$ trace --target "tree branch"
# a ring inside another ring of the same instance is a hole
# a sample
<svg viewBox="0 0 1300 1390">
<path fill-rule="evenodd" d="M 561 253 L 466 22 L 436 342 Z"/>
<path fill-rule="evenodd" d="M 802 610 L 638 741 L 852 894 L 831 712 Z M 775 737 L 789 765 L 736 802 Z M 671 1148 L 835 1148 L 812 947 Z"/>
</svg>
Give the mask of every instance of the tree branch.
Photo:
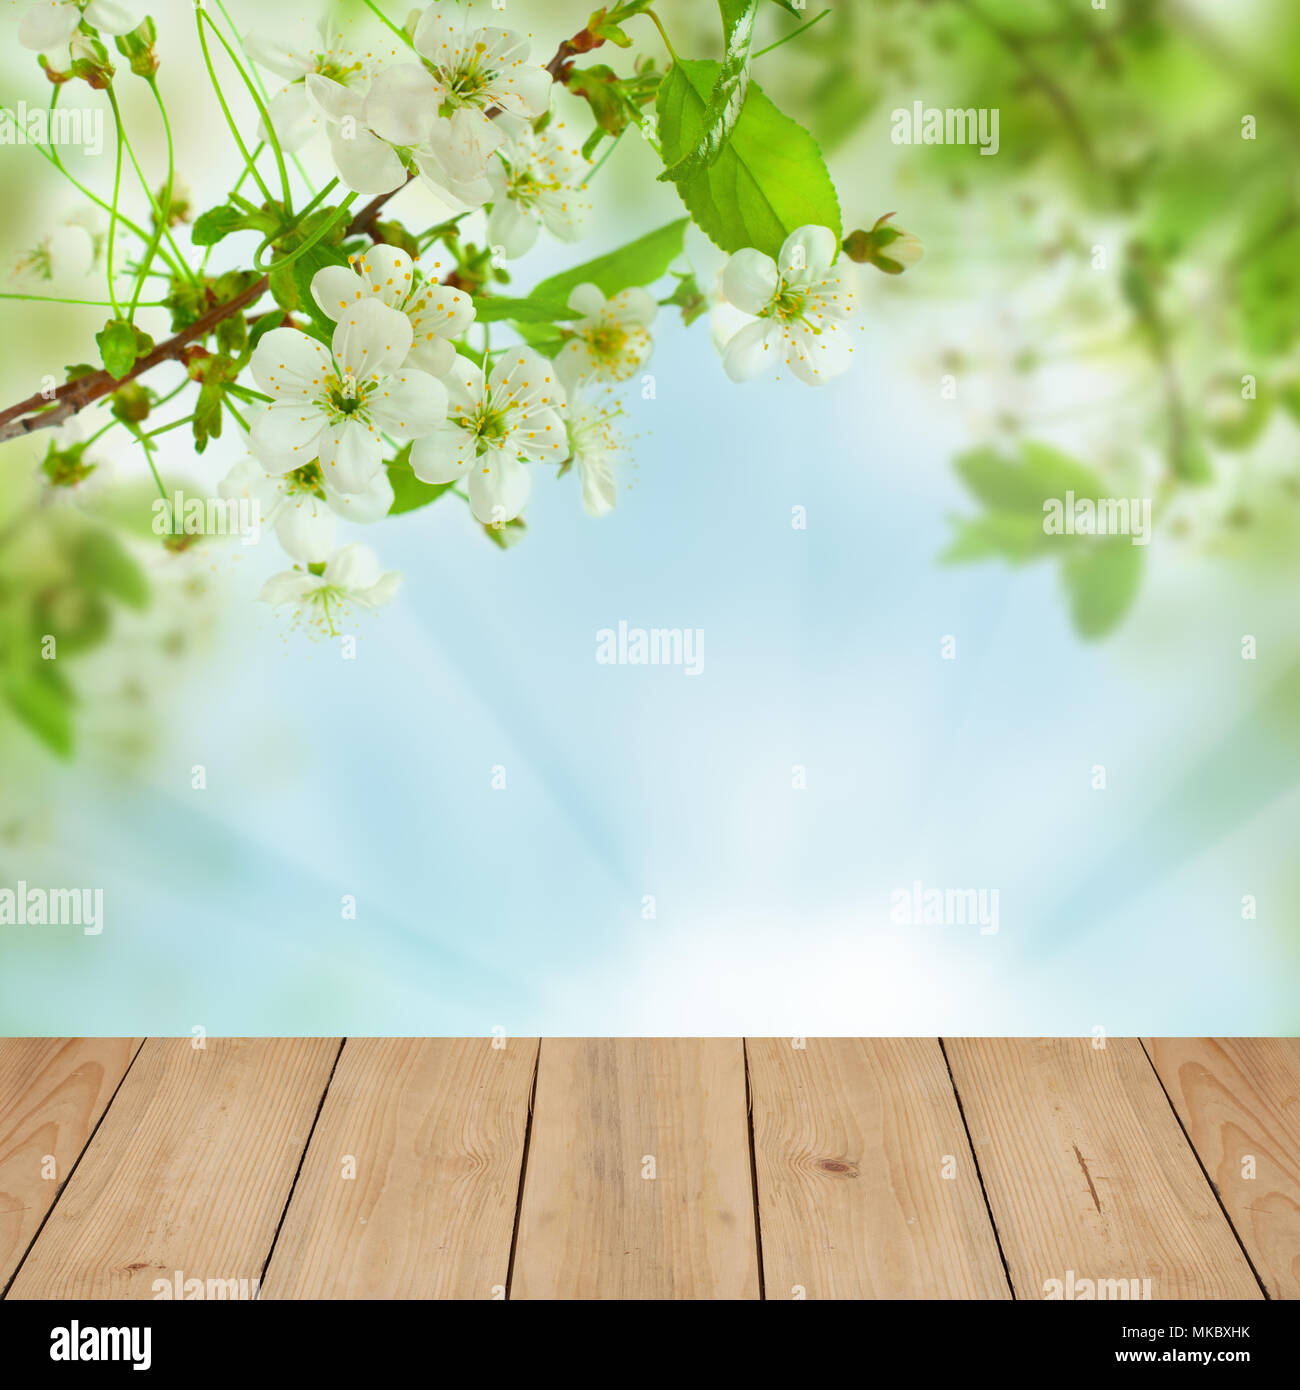
<svg viewBox="0 0 1300 1390">
<path fill-rule="evenodd" d="M 148 354 L 138 360 L 124 378 L 117 380 L 103 370 L 98 370 L 58 388 L 52 399 L 38 393 L 0 412 L 0 442 L 58 425 L 164 361 L 180 359 L 189 344 L 206 336 L 220 322 L 256 302 L 268 290 L 268 279 L 264 276 L 239 295 L 210 309 L 192 324 L 157 346 Z M 375 197 L 351 220 L 346 235 L 356 235 L 368 232 L 384 205 L 398 190 Z"/>
<path fill-rule="evenodd" d="M 209 333 L 221 321 L 257 301 L 269 289 L 267 276 L 228 302 L 214 307 L 185 329 L 154 348 L 146 357 L 138 359 L 127 376 L 118 381 L 103 370 L 98 370 L 56 389 L 53 399 L 55 403 L 50 409 L 50 399 L 38 393 L 0 412 L 0 442 L 56 426 L 164 361 L 180 359 L 186 346 Z M 562 41 L 545 68 L 554 81 L 564 84 L 574 57 L 604 43 L 585 28 L 569 39 Z M 368 233 L 386 202 L 416 176 L 412 172 L 400 188 L 373 198 L 350 223 L 346 235 Z M 496 108 L 486 114 L 497 114 Z"/>
</svg>

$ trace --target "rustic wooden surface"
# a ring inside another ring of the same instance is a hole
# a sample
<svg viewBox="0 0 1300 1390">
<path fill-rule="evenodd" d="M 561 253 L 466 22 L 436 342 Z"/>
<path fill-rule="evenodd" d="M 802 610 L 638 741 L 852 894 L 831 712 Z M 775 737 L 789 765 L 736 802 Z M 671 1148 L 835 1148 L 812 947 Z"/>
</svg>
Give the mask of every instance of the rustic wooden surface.
<svg viewBox="0 0 1300 1390">
<path fill-rule="evenodd" d="M 1300 1298 L 1300 1041 L 1264 1039 L 1047 1039 L 618 1039 L 612 1040 L 210 1039 L 201 1051 L 187 1039 L 0 1040 L 0 1287 L 8 1298 L 154 1298 L 156 1280 L 240 1281 L 265 1298 L 1043 1298 L 1057 1281 L 1149 1281 L 1152 1298 Z"/>
<path fill-rule="evenodd" d="M 768 1298 L 1010 1298 L 1010 1292 L 980 1187 L 979 1177 L 939 1045 L 935 1039 L 808 1039 L 798 1048 L 788 1039 L 754 1039 L 747 1042 L 766 1290 Z"/>
<path fill-rule="evenodd" d="M 744 1048 L 740 1040 L 617 1039 L 613 1040 L 544 1040 L 541 1044 L 534 1117 L 521 1210 L 517 1259 L 511 1295 L 518 1298 L 757 1299 L 759 1283 L 745 1088 Z"/>
<path fill-rule="evenodd" d="M 1146 1046 L 1176 1111 L 1256 1271 L 1272 1298 L 1300 1299 L 1300 1040 L 1262 1038 L 1258 1039 L 1149 1039 Z"/>
<path fill-rule="evenodd" d="M 511 1039 L 500 1049 L 489 1039 L 351 1039 L 345 1045 L 267 1273 L 263 1298 L 489 1298 L 506 1287 L 537 1041 Z"/>
</svg>

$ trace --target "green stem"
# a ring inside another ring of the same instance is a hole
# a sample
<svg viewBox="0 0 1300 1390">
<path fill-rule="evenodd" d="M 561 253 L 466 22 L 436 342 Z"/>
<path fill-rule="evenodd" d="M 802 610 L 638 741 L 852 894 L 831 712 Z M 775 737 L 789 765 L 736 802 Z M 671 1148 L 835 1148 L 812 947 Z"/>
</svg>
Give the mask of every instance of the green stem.
<svg viewBox="0 0 1300 1390">
<path fill-rule="evenodd" d="M 0 299 L 23 301 L 58 303 L 73 305 L 84 305 L 96 307 L 114 307 L 111 301 L 105 300 L 87 299 L 12 292 L 0 293 Z M 166 305 L 167 301 L 149 301 L 142 303 L 138 307 L 161 307 Z"/>
<path fill-rule="evenodd" d="M 805 32 L 830 14 L 830 8 L 824 10 L 812 19 L 803 24 L 780 39 L 761 50 L 751 55 L 751 61 L 771 52 Z"/>
<path fill-rule="evenodd" d="M 121 310 L 115 293 L 113 263 L 116 229 L 119 215 L 118 211 L 124 142 L 122 124 L 116 101 L 110 85 L 108 92 L 116 123 L 116 154 L 113 193 L 106 250 L 106 271 L 108 292 L 115 319 L 121 319 Z"/>
<path fill-rule="evenodd" d="M 273 257 L 273 266 L 263 262 L 262 254 L 275 241 L 280 239 L 285 235 L 285 231 L 277 231 L 265 239 L 258 247 L 253 259 L 254 268 L 263 273 L 291 264 L 311 249 L 345 218 L 348 210 L 359 195 L 353 191 L 335 211 L 334 216 L 325 222 L 300 246 L 286 256 Z"/>
<path fill-rule="evenodd" d="M 410 36 L 385 15 L 378 5 L 371 0 L 363 0 L 367 7 L 395 34 L 410 48 L 412 44 Z"/>
<path fill-rule="evenodd" d="M 231 134 L 245 161 L 246 167 L 259 186 L 267 202 L 274 202 L 274 198 L 243 141 L 225 98 L 214 70 L 203 26 L 207 22 L 224 44 L 224 38 L 200 5 L 196 4 L 196 25 L 202 53 L 211 84 L 216 95 Z M 277 155 L 283 171 L 283 162 L 277 147 Z M 270 134 L 269 121 L 266 128 Z"/>
<path fill-rule="evenodd" d="M 106 89 L 106 93 L 112 105 L 120 136 L 149 204 L 155 220 L 155 233 L 148 239 L 151 245 L 156 237 L 159 221 L 163 226 L 163 230 L 175 255 L 182 265 L 185 275 L 194 282 L 198 281 L 186 262 L 183 254 L 172 238 L 140 164 L 136 156 L 123 122 L 113 87 L 111 82 Z"/>
<path fill-rule="evenodd" d="M 156 81 L 151 76 L 148 81 L 161 115 L 166 136 L 168 153 L 168 169 L 163 208 L 155 211 L 155 224 L 153 237 L 138 268 L 128 317 L 133 321 L 146 278 L 167 226 L 171 211 L 174 183 L 174 147 L 171 129 Z"/>
<path fill-rule="evenodd" d="M 196 13 L 199 19 L 200 34 L 202 34 L 202 25 L 205 20 L 215 36 L 222 45 L 244 84 L 258 110 L 265 131 L 274 153 L 281 181 L 285 214 L 292 215 L 292 195 L 282 148 L 266 105 L 259 94 L 256 86 L 249 77 L 232 46 L 221 32 L 217 24 L 201 7 L 201 3 L 196 3 Z"/>
</svg>

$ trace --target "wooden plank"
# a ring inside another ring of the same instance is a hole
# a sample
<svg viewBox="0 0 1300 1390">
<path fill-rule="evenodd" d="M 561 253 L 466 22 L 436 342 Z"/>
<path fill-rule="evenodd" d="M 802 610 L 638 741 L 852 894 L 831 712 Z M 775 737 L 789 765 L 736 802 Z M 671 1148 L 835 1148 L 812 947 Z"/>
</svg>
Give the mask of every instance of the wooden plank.
<svg viewBox="0 0 1300 1390">
<path fill-rule="evenodd" d="M 747 1048 L 766 1298 L 1010 1298 L 1010 1292 L 973 1158 L 941 1050 L 936 1039 L 809 1039 L 797 1049 L 790 1039 L 748 1039 Z"/>
<path fill-rule="evenodd" d="M 0 1293 L 4 1290 L 57 1197 L 141 1044 L 139 1039 L 0 1039 Z"/>
<path fill-rule="evenodd" d="M 9 1298 L 153 1298 L 155 1280 L 246 1281 L 250 1293 L 260 1277 L 339 1046 L 338 1039 L 211 1039 L 201 1051 L 187 1039 L 150 1039 L 145 1043 L 94 1138 L 12 1286 Z"/>
<path fill-rule="evenodd" d="M 1147 1046 L 1165 1088 L 1257 1272 L 1272 1298 L 1300 1299 L 1300 1040 L 1277 1038 L 1204 1039 L 1148 1039 Z"/>
<path fill-rule="evenodd" d="M 267 1273 L 263 1298 L 491 1299 L 505 1294 L 537 1045 L 536 1040 L 511 1039 L 500 1049 L 489 1039 L 356 1039 L 346 1042 Z"/>
<path fill-rule="evenodd" d="M 759 1282 L 746 1105 L 743 1043 L 738 1039 L 547 1040 L 542 1041 L 511 1297 L 527 1299 L 749 1299 L 758 1297 Z"/>
<path fill-rule="evenodd" d="M 1261 1292 L 1177 1122 L 1150 1063 L 1137 1039 L 1111 1039 L 1098 1049 L 1087 1039 L 969 1039 L 948 1041 L 947 1052 L 1017 1298 L 1077 1296 L 1090 1290 L 1082 1281 L 1125 1281 L 1104 1290 L 1107 1297 L 1146 1293 L 1157 1299 L 1260 1298 Z"/>
</svg>

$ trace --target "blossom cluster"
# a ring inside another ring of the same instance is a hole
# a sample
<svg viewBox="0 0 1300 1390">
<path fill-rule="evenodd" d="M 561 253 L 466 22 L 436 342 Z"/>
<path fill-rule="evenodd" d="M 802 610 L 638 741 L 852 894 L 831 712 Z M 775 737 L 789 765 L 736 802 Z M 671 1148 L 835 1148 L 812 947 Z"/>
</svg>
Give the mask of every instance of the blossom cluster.
<svg viewBox="0 0 1300 1390">
<path fill-rule="evenodd" d="M 394 462 L 430 488 L 456 488 L 481 524 L 498 530 L 519 520 L 541 466 L 576 472 L 584 510 L 597 517 L 614 508 L 625 448 L 616 424 L 625 411 L 618 394 L 647 364 L 661 304 L 681 304 L 686 323 L 708 307 L 725 374 L 739 383 L 782 365 L 797 381 L 816 386 L 848 368 L 861 324 L 853 256 L 842 255 L 839 231 L 814 223 L 791 230 L 776 256 L 750 246 L 733 247 L 713 291 L 659 300 L 641 283 L 567 285 L 539 340 L 520 326 L 516 345 L 493 344 L 480 314 L 489 277 L 532 250 L 543 233 L 562 242 L 577 242 L 588 228 L 592 148 L 553 104 L 553 90 L 567 80 L 558 56 L 547 65 L 534 56 L 528 39 L 511 29 L 480 23 L 458 0 L 433 0 L 380 44 L 356 45 L 326 22 L 287 42 L 254 32 L 242 41 L 246 56 L 280 82 L 260 103 L 259 141 L 294 159 L 327 145 L 337 183 L 352 196 L 383 200 L 416 179 L 447 209 L 449 220 L 422 234 L 356 243 L 301 284 L 312 324 L 284 313 L 242 359 L 256 389 L 241 391 L 249 448 L 219 486 L 222 499 L 256 504 L 294 566 L 266 583 L 261 596 L 273 605 L 290 604 L 330 631 L 347 604 L 377 608 L 398 585 L 365 548 L 339 543 L 338 522 L 374 524 L 395 509 Z M 24 18 L 19 37 L 55 75 L 100 28 L 126 53 L 152 47 L 153 29 L 133 31 L 141 8 L 130 0 L 39 0 Z M 427 254 L 439 241 L 452 246 L 466 217 L 480 218 L 492 269 L 476 275 Z M 74 258 L 64 243 L 84 234 L 74 223 L 24 263 L 47 276 L 54 261 Z"/>
</svg>

